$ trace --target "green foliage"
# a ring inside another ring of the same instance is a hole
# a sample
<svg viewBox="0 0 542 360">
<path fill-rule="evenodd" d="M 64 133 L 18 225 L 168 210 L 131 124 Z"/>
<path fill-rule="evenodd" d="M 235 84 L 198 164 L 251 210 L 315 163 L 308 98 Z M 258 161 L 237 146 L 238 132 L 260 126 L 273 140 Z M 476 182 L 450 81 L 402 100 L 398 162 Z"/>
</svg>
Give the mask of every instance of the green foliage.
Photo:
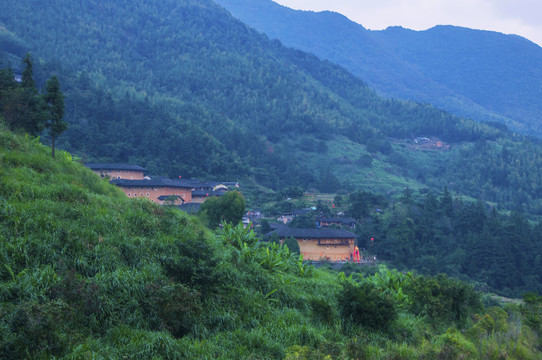
<svg viewBox="0 0 542 360">
<path fill-rule="evenodd" d="M 382 293 L 391 297 L 397 306 L 402 307 L 407 307 L 412 304 L 412 300 L 404 293 L 404 289 L 409 286 L 413 278 L 412 273 L 403 274 L 394 269 L 390 270 L 384 266 L 380 266 L 379 271 L 372 276 L 368 278 Z"/>
<path fill-rule="evenodd" d="M 284 239 L 284 245 L 289 249 L 291 253 L 295 254 L 300 255 L 300 248 L 298 243 L 296 239 L 291 237 Z"/>
<path fill-rule="evenodd" d="M 52 156 L 55 157 L 55 140 L 67 129 L 68 125 L 63 119 L 64 115 L 64 96 L 60 89 L 60 84 L 58 79 L 56 76 L 52 76 L 46 83 L 46 91 L 43 98 L 48 105 L 48 117 L 45 126 L 48 130 L 48 132 L 52 139 Z"/>
<path fill-rule="evenodd" d="M 262 219 L 260 222 L 260 233 L 264 235 L 272 231 L 272 229 L 267 219 Z M 276 233 L 275 234 L 276 236 Z"/>
<path fill-rule="evenodd" d="M 437 26 L 425 31 L 413 31 L 400 27 L 391 27 L 383 31 L 371 31 L 339 14 L 331 12 L 313 12 L 293 11 L 278 4 L 267 1 L 250 1 L 217 0 L 217 2 L 248 25 L 280 41 L 287 46 L 311 53 L 340 65 L 365 80 L 374 88 L 391 98 L 411 99 L 443 108 L 465 117 L 488 122 L 497 128 L 505 129 L 507 125 L 515 131 L 541 136 L 541 128 L 538 122 L 542 108 L 537 100 L 542 94 L 536 87 L 542 76 L 535 71 L 540 68 L 540 47 L 520 37 L 451 26 Z"/>
<path fill-rule="evenodd" d="M 526 318 L 526 322 L 529 327 L 538 334 L 539 338 L 542 334 L 542 296 L 538 295 L 535 293 L 529 292 L 524 295 L 523 299 L 525 304 L 522 310 L 524 315 Z"/>
<path fill-rule="evenodd" d="M 469 313 L 482 309 L 480 299 L 473 288 L 467 284 L 441 274 L 436 277 L 430 278 L 420 276 L 411 278 L 406 285 L 404 291 L 411 301 L 410 307 L 415 314 L 427 316 L 432 322 L 444 324 L 452 323 L 459 327 L 465 326 Z"/>
<path fill-rule="evenodd" d="M 310 300 L 310 304 L 314 319 L 318 322 L 330 326 L 332 326 L 338 318 L 338 316 L 336 308 L 336 304 L 332 303 L 332 299 L 324 296 L 315 297 Z"/>
<path fill-rule="evenodd" d="M 104 359 L 128 357 L 138 359 L 158 358 L 171 359 L 196 358 L 231 359 L 268 358 L 406 358 L 444 358 L 469 353 L 479 339 L 466 330 L 467 339 L 455 333 L 444 334 L 411 311 L 412 305 L 404 307 L 400 290 L 415 285 L 428 287 L 431 294 L 437 290 L 431 281 L 382 268 L 374 275 L 357 283 L 352 280 L 337 281 L 337 274 L 312 267 L 282 245 L 260 242 L 252 230 L 227 223 L 212 236 L 194 219 L 173 208 L 158 206 L 147 201 L 130 199 L 64 153 L 55 160 L 47 155 L 50 150 L 35 140 L 0 130 L 0 263 L 0 357 L 7 359 L 31 358 Z M 488 355 L 499 346 L 510 358 L 533 359 L 540 356 L 528 326 L 511 333 L 515 320 L 494 309 L 488 309 L 488 316 L 495 320 L 491 337 L 481 348 Z M 448 303 L 447 295 L 457 300 L 460 284 L 439 280 L 439 302 Z M 413 303 L 418 295 L 404 292 Z"/>
<path fill-rule="evenodd" d="M 205 240 L 203 233 L 201 233 L 196 237 L 182 241 L 176 240 L 169 244 L 170 252 L 159 259 L 161 263 L 166 275 L 177 282 L 181 283 L 206 293 L 212 288 L 212 284 L 221 280 L 220 275 L 216 272 L 216 268 L 218 261 L 215 257 L 214 250 Z"/>
<path fill-rule="evenodd" d="M 460 332 L 456 329 L 450 328 L 441 337 L 443 344 L 441 352 L 439 354 L 439 359 L 452 360 L 456 360 L 468 358 L 472 358 L 476 355 L 476 350 L 472 343 L 468 342 Z"/>
<path fill-rule="evenodd" d="M 342 318 L 357 324 L 374 330 L 385 331 L 390 328 L 392 324 L 397 318 L 397 310 L 394 302 L 387 296 L 381 293 L 377 287 L 371 283 L 363 281 L 358 284 L 349 279 L 345 278 L 342 282 L 343 288 L 338 297 L 338 304 Z"/>
<path fill-rule="evenodd" d="M 485 196 L 497 198 L 509 208 L 525 201 L 530 209 L 541 209 L 534 184 L 522 176 L 512 176 L 510 181 L 499 182 L 501 171 L 491 173 L 490 164 L 465 142 L 490 140 L 489 149 L 497 153 L 504 143 L 521 159 L 528 155 L 537 162 L 541 151 L 517 151 L 524 141 L 494 127 L 459 118 L 429 106 L 381 98 L 363 82 L 338 66 L 301 52 L 287 48 L 248 28 L 211 1 L 163 3 L 109 2 L 102 7 L 62 0 L 52 8 L 36 0 L 23 3 L 10 0 L 4 4 L 5 16 L 0 18 L 6 28 L 39 55 L 40 62 L 35 64 L 36 84 L 44 89 L 47 78 L 58 75 L 65 98 L 65 121 L 71 125 L 54 143 L 90 162 L 135 162 L 157 174 L 215 179 L 248 179 L 275 189 L 314 188 L 326 191 L 377 188 L 393 192 L 401 185 L 437 187 L 454 182 L 453 188 L 476 198 L 483 187 Z M 457 146 L 448 152 L 413 152 L 397 140 L 421 135 L 438 137 Z M 505 174 L 535 172 L 538 167 L 506 160 L 502 164 Z M 354 164 L 360 158 L 367 164 L 367 149 L 377 151 L 370 167 L 356 170 Z M 336 143 L 352 145 L 351 151 L 335 153 Z M 471 166 L 476 178 L 455 176 Z M 488 170 L 478 175 L 476 168 L 488 164 Z M 137 41 L 129 41 L 134 31 L 142 34 Z M 161 21 L 156 21 L 164 12 L 172 15 Z M 372 180 L 376 173 L 380 181 Z"/>
<path fill-rule="evenodd" d="M 288 246 L 281 245 L 279 242 L 270 242 L 266 244 L 260 242 L 252 230 L 243 228 L 242 224 L 235 226 L 226 223 L 217 232 L 216 236 L 218 240 L 233 247 L 233 259 L 237 261 L 242 261 L 248 264 L 257 264 L 266 270 L 282 272 L 289 271 L 303 277 L 310 277 L 312 274 L 312 266 L 303 262 L 303 256 L 290 250 Z"/>
<path fill-rule="evenodd" d="M 304 192 L 302 188 L 298 186 L 291 186 L 283 189 L 280 192 L 283 197 L 290 198 L 298 198 L 303 197 Z"/>
<path fill-rule="evenodd" d="M 326 355 L 317 350 L 312 349 L 306 346 L 295 345 L 287 349 L 285 360 L 310 360 L 314 359 L 319 360 L 330 360 L 333 358 L 329 355 Z"/>
<path fill-rule="evenodd" d="M 28 53 L 24 60 L 25 67 L 22 76 L 22 83 L 20 84 L 15 81 L 13 72 L 9 69 L 0 69 L 0 113 L 4 118 L 6 125 L 13 131 L 19 131 L 27 133 L 33 136 L 40 134 L 44 127 L 47 114 L 47 106 L 42 95 L 38 93 L 33 76 L 33 62 Z"/>
<path fill-rule="evenodd" d="M 465 328 L 473 311 L 479 312 L 473 289 L 455 280 L 418 277 L 404 280 L 401 273 L 387 272 L 358 283 L 339 284 L 334 274 L 314 268 L 282 246 L 261 244 L 252 231 L 228 223 L 212 238 L 198 222 L 173 209 L 164 209 L 143 200 L 133 201 L 77 163 L 77 159 L 62 151 L 54 162 L 39 141 L 16 136 L 1 129 L 0 138 L 0 357 L 5 358 L 271 358 L 284 358 L 294 345 L 308 356 L 324 356 L 411 357 L 418 351 L 428 359 L 455 355 L 471 346 L 453 332 L 446 339 L 438 329 L 449 324 Z M 3 5 L 0 20 L 45 59 L 35 68 L 39 87 L 55 72 L 62 81 L 65 97 L 65 118 L 72 126 L 58 139 L 65 149 L 75 150 L 84 159 L 139 162 L 153 171 L 174 176 L 247 177 L 278 189 L 293 185 L 338 188 L 338 169 L 363 155 L 370 140 L 423 132 L 453 142 L 480 140 L 477 144 L 458 145 L 451 152 L 425 156 L 419 151 L 407 158 L 416 164 L 392 171 L 419 172 L 414 189 L 424 180 L 431 188 L 440 186 L 438 172 L 448 175 L 457 190 L 507 201 L 507 205 L 522 203 L 536 209 L 536 172 L 533 177 L 515 176 L 535 170 L 540 153 L 536 144 L 526 150 L 522 141 L 496 129 L 457 118 L 430 107 L 378 98 L 365 84 L 338 67 L 279 45 L 245 27 L 209 1 L 88 3 L 8 0 Z M 425 201 L 387 207 L 385 198 L 367 192 L 354 194 L 352 212 L 366 222 L 361 231 L 374 234 L 379 255 L 404 259 L 403 266 L 412 265 L 430 272 L 459 269 L 492 279 L 494 287 L 512 289 L 516 278 L 525 289 L 537 286 L 538 232 L 519 214 L 503 218 L 484 212 L 481 204 L 460 204 L 449 211 L 449 196 L 435 197 L 430 191 Z M 217 225 L 222 219 L 236 223 L 245 201 L 232 194 L 234 206 L 221 213 L 222 204 L 210 204 L 207 215 Z M 459 161 L 459 156 L 468 155 L 473 167 L 488 162 L 488 168 L 479 175 L 458 179 L 452 174 L 472 165 Z M 356 146 L 351 158 L 334 159 L 330 143 L 345 140 Z M 518 352 L 539 355 L 526 330 L 516 348 Z M 511 178 L 500 182 L 503 177 L 488 170 L 491 161 L 500 161 Z M 371 170 L 381 172 L 390 157 L 376 153 Z M 347 346 L 352 338 L 364 345 L 358 352 Z M 9 71 L 1 73 L 2 84 L 13 85 Z M 389 140 L 393 153 L 408 151 Z M 515 254 L 513 258 L 488 256 L 484 254 Z M 459 238 L 462 242 L 458 250 L 450 246 Z M 481 259 L 491 259 L 486 273 Z M 374 214 L 375 207 L 385 208 L 384 214 Z M 61 29 L 52 29 L 49 24 L 63 24 Z M 292 151 L 303 142 L 302 152 Z M 139 41 L 130 41 L 135 30 Z M 488 230 L 502 231 L 501 238 Z M 446 257 L 436 258 L 436 249 Z"/>
<path fill-rule="evenodd" d="M 295 216 L 291 222 L 287 225 L 291 228 L 308 229 L 312 228 L 316 228 L 315 214 L 311 212 L 304 214 Z"/>
<path fill-rule="evenodd" d="M 240 222 L 245 212 L 245 201 L 243 195 L 237 191 L 230 191 L 220 197 L 209 197 L 201 206 L 200 211 L 207 220 L 211 228 L 215 229 L 221 222 L 229 223 L 236 225 Z"/>
<path fill-rule="evenodd" d="M 280 243 L 280 239 L 277 233 L 275 232 L 273 232 L 270 237 L 269 240 L 270 244 L 271 243 L 279 244 Z"/>
</svg>

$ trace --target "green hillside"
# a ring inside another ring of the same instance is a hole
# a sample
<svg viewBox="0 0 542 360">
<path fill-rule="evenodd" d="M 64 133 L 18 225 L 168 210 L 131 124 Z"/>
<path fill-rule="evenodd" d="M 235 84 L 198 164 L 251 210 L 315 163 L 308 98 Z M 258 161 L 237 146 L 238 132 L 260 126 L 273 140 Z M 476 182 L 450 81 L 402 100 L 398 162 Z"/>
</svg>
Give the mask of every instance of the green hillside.
<svg viewBox="0 0 542 360">
<path fill-rule="evenodd" d="M 480 124 L 453 116 L 430 106 L 380 98 L 364 83 L 340 67 L 302 52 L 286 48 L 249 28 L 210 1 L 125 2 L 17 1 L 7 0 L 0 18 L 2 38 L 0 58 L 4 67 L 21 68 L 20 60 L 26 51 L 34 53 L 38 86 L 44 87 L 45 79 L 57 74 L 66 96 L 65 120 L 71 125 L 58 141 L 58 146 L 79 156 L 85 161 L 138 163 L 154 174 L 227 180 L 243 180 L 248 183 L 257 183 L 278 190 L 291 185 L 328 191 L 365 189 L 399 195 L 405 187 L 442 189 L 445 185 L 453 192 L 498 203 L 504 207 L 542 214 L 540 179 L 542 152 L 539 144 L 511 134 L 498 124 Z M 418 137 L 433 137 L 452 146 L 448 153 L 413 151 L 410 145 Z"/>
<path fill-rule="evenodd" d="M 459 115 L 482 121 L 498 121 L 521 133 L 542 137 L 541 121 L 542 107 L 538 100 L 542 95 L 541 83 L 542 47 L 518 36 L 451 26 L 438 26 L 425 31 L 415 31 L 394 26 L 382 31 L 371 31 L 337 13 L 325 12 L 297 11 L 280 5 L 270 0 L 216 0 L 237 18 L 274 39 L 278 39 L 286 45 L 308 52 L 341 65 L 367 82 L 381 93 L 392 97 L 430 103 Z"/>
<path fill-rule="evenodd" d="M 257 242 L 252 233 L 228 225 L 216 234 L 209 233 L 196 220 L 173 209 L 160 207 L 143 199 L 128 199 L 118 190 L 81 165 L 65 151 L 52 160 L 49 149 L 34 139 L 17 136 L 0 127 L 0 358 L 5 359 L 35 358 L 86 359 L 132 358 L 137 359 L 331 359 L 402 358 L 480 359 L 484 358 L 540 359 L 540 298 L 531 294 L 525 298 L 526 304 L 484 308 L 478 294 L 468 285 L 444 276 L 432 278 L 400 273 L 383 268 L 375 269 L 364 277 L 356 275 L 349 278 L 326 270 L 317 270 L 302 263 L 284 248 Z"/>
</svg>

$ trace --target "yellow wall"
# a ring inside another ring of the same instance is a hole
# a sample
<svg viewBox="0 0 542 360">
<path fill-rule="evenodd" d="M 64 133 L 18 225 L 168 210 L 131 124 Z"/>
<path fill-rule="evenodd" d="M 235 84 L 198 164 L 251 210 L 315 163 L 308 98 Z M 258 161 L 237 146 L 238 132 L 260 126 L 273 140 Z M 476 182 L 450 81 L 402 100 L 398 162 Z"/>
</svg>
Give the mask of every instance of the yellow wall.
<svg viewBox="0 0 542 360">
<path fill-rule="evenodd" d="M 320 246 L 318 243 L 318 239 L 297 239 L 303 259 L 317 261 L 327 257 L 332 262 L 349 260 L 354 251 L 355 239 L 320 239 Z M 348 242 L 342 246 L 341 242 Z"/>
</svg>

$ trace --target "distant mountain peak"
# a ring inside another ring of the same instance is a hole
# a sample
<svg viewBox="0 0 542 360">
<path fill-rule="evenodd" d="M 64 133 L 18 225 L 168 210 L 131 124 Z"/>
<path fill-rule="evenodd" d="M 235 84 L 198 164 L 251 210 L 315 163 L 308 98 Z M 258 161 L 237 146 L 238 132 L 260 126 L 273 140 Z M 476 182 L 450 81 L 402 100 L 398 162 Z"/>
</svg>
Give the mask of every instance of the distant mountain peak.
<svg viewBox="0 0 542 360">
<path fill-rule="evenodd" d="M 216 0 L 242 21 L 273 38 L 278 38 L 284 45 L 300 49 L 341 65 L 364 80 L 382 94 L 391 97 L 430 103 L 459 115 L 482 121 L 491 121 L 504 123 L 513 130 L 542 137 L 542 104 L 539 100 L 542 96 L 542 47 L 518 35 L 508 35 L 494 31 L 473 29 L 452 25 L 438 25 L 426 30 L 413 30 L 398 26 L 392 26 L 380 31 L 369 31 L 362 26 L 337 13 L 296 11 L 277 4 L 270 0 Z"/>
</svg>

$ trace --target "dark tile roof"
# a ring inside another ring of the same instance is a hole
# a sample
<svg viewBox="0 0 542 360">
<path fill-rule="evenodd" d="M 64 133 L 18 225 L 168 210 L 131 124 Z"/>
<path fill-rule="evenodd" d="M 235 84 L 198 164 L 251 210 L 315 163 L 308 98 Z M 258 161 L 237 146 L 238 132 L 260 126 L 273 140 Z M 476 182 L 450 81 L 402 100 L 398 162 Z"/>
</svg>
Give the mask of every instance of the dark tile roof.
<svg viewBox="0 0 542 360">
<path fill-rule="evenodd" d="M 240 187 L 239 183 L 237 182 L 223 182 L 221 183 L 229 187 Z"/>
<path fill-rule="evenodd" d="M 93 170 L 124 170 L 141 171 L 145 172 L 148 170 L 138 165 L 125 164 L 111 163 L 94 163 L 92 164 L 86 164 L 85 166 Z"/>
<path fill-rule="evenodd" d="M 295 229 L 283 226 L 282 225 L 264 236 L 271 236 L 275 231 L 279 237 L 310 238 L 338 238 L 336 239 L 345 238 L 355 238 L 358 236 L 353 233 L 346 230 L 338 229 Z"/>
<path fill-rule="evenodd" d="M 297 216 L 301 216 L 309 213 L 313 211 L 312 209 L 298 209 L 293 212 L 287 213 L 283 213 L 282 216 L 290 216 L 294 217 Z"/>
<path fill-rule="evenodd" d="M 339 217 L 331 218 L 325 217 L 321 217 L 317 220 L 322 221 L 331 222 L 335 223 L 348 224 L 356 223 L 357 222 L 355 219 L 351 218 L 345 218 Z"/>
<path fill-rule="evenodd" d="M 213 191 L 214 188 L 219 185 L 225 185 L 223 182 L 209 181 L 193 179 L 181 179 L 177 180 L 191 185 L 192 188 L 202 190 L 208 190 L 207 192 Z"/>
<path fill-rule="evenodd" d="M 123 187 L 135 186 L 154 187 L 166 187 L 189 188 L 194 189 L 194 191 L 200 191 L 204 194 L 209 193 L 213 193 L 213 196 L 221 196 L 224 190 L 213 191 L 214 187 L 221 184 L 220 182 L 212 182 L 193 179 L 170 179 L 166 177 L 156 176 L 149 179 L 139 180 L 117 179 L 112 180 L 111 183 Z"/>
<path fill-rule="evenodd" d="M 166 178 L 160 178 L 156 179 L 133 180 L 121 179 L 115 179 L 109 182 L 112 184 L 123 187 L 163 187 L 186 188 L 190 189 L 192 188 L 191 184 L 186 183 L 185 181 L 168 179 Z"/>
<path fill-rule="evenodd" d="M 199 190 L 193 190 L 192 192 L 192 196 L 200 197 L 215 196 L 221 196 L 225 194 L 225 191 L 217 191 Z"/>
</svg>

